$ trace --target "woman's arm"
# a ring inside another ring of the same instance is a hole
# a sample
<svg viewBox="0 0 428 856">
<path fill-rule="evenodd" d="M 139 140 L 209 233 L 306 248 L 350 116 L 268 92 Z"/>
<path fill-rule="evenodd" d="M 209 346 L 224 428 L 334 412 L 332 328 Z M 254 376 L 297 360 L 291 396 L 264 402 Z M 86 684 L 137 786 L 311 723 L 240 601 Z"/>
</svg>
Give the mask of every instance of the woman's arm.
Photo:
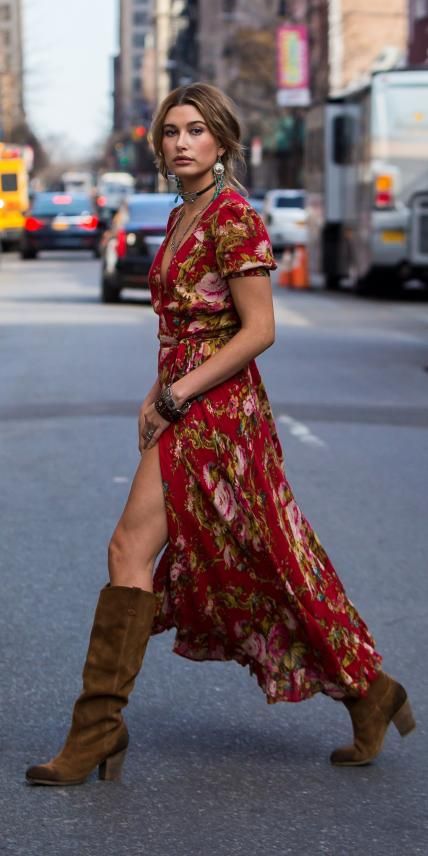
<svg viewBox="0 0 428 856">
<path fill-rule="evenodd" d="M 273 344 L 275 336 L 275 328 L 271 286 L 269 276 L 250 276 L 229 279 L 229 284 L 235 306 L 241 322 L 241 328 L 232 339 L 204 363 L 175 382 L 171 387 L 173 396 L 179 408 L 189 399 L 193 398 L 220 384 L 241 370 L 254 358 Z"/>
</svg>

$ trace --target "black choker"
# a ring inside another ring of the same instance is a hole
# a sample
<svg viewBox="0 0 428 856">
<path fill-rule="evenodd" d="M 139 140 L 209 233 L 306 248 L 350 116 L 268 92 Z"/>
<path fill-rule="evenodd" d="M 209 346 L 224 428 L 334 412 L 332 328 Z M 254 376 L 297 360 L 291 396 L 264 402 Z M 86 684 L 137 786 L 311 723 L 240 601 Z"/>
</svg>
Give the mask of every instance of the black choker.
<svg viewBox="0 0 428 856">
<path fill-rule="evenodd" d="M 215 187 L 216 183 L 214 180 L 213 182 L 200 191 L 190 192 L 183 191 L 179 191 L 179 195 L 180 195 L 184 202 L 193 203 L 202 195 L 214 187 Z"/>
</svg>

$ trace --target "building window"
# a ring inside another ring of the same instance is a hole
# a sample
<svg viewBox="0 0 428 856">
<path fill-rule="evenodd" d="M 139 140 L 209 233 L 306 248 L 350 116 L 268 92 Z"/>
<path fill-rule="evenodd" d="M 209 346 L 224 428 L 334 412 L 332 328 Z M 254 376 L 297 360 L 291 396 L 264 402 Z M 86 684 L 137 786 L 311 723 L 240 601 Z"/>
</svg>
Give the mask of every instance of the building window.
<svg viewBox="0 0 428 856">
<path fill-rule="evenodd" d="M 141 81 L 139 77 L 134 77 L 132 83 L 133 92 L 136 93 L 140 92 L 141 88 Z"/>
<path fill-rule="evenodd" d="M 18 188 L 17 174 L 11 173 L 6 173 L 1 176 L 1 188 L 3 192 L 16 192 Z"/>
<path fill-rule="evenodd" d="M 137 48 L 143 48 L 145 44 L 145 33 L 137 32 L 133 34 L 133 46 Z"/>
<path fill-rule="evenodd" d="M 11 10 L 9 5 L 1 5 L 0 8 L 0 21 L 5 21 L 10 20 L 11 16 Z"/>
<path fill-rule="evenodd" d="M 147 13 L 144 11 L 135 11 L 133 15 L 133 20 L 134 26 L 145 26 L 147 23 Z"/>
</svg>

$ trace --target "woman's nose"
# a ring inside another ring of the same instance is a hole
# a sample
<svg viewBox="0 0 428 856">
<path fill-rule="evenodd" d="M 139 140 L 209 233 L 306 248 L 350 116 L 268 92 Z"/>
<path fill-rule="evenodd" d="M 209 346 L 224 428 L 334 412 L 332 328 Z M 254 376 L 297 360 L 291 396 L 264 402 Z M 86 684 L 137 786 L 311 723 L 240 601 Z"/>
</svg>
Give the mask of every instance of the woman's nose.
<svg viewBox="0 0 428 856">
<path fill-rule="evenodd" d="M 187 132 L 184 131 L 180 132 L 177 138 L 177 148 L 178 148 L 182 149 L 187 147 L 186 138 L 186 133 Z"/>
</svg>

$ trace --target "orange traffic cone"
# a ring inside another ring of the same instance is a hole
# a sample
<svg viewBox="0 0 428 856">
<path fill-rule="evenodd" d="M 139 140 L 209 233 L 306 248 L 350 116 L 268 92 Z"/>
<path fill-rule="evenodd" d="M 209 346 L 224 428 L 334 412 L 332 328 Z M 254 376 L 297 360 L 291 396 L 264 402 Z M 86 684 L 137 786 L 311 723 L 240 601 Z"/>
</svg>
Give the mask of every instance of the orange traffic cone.
<svg viewBox="0 0 428 856">
<path fill-rule="evenodd" d="M 304 289 L 309 287 L 308 262 L 306 246 L 300 245 L 294 248 L 293 260 L 293 264 L 291 272 L 291 287 L 298 289 Z"/>
<path fill-rule="evenodd" d="M 284 287 L 291 287 L 292 283 L 292 277 L 293 259 L 294 253 L 292 249 L 288 247 L 284 252 L 281 258 L 279 269 L 279 275 L 278 282 L 279 286 Z"/>
</svg>

